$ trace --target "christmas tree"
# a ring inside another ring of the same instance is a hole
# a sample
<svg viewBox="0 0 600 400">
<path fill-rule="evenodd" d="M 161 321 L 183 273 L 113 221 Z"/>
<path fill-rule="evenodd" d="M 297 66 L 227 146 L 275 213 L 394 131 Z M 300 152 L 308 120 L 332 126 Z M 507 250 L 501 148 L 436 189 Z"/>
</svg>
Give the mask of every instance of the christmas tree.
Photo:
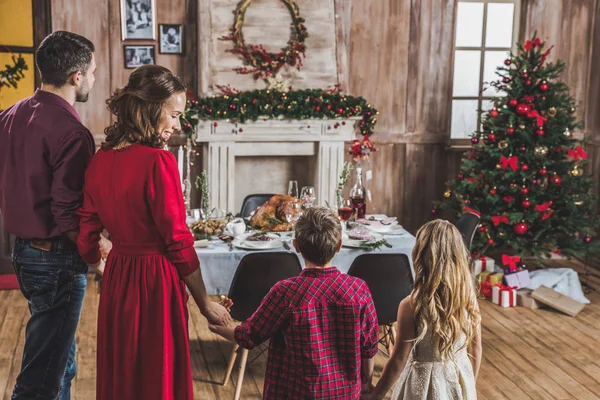
<svg viewBox="0 0 600 400">
<path fill-rule="evenodd" d="M 503 251 L 516 253 L 522 256 L 548 256 L 552 252 L 570 257 L 587 255 L 597 251 L 598 241 L 593 239 L 598 222 L 595 212 L 596 198 L 592 192 L 592 179 L 582 171 L 588 157 L 581 140 L 574 139 L 573 132 L 581 126 L 576 121 L 574 100 L 569 96 L 567 86 L 558 79 L 565 67 L 564 62 L 545 63 L 551 49 L 544 51 L 544 44 L 535 36 L 523 45 L 519 44 L 517 55 L 511 54 L 496 71 L 499 79 L 489 84 L 497 90 L 492 109 L 481 115 L 482 126 L 471 137 L 472 149 L 464 155 L 458 177 L 449 183 L 442 202 L 436 203 L 432 213 L 437 214 L 438 207 L 451 210 L 458 215 L 473 211 L 481 215 L 480 224 L 471 248 L 474 256 Z"/>
</svg>

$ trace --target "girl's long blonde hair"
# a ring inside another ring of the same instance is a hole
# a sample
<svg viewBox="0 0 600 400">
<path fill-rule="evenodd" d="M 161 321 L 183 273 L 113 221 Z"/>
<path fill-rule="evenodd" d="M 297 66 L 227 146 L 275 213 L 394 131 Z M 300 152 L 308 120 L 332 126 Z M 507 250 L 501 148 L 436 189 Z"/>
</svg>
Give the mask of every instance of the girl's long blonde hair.
<svg viewBox="0 0 600 400">
<path fill-rule="evenodd" d="M 461 349 L 472 341 L 481 318 L 477 302 L 476 293 L 469 268 L 469 254 L 462 237 L 457 228 L 447 221 L 437 219 L 422 226 L 417 233 L 416 242 L 412 255 L 415 274 L 415 279 L 412 300 L 415 318 L 420 335 L 414 340 L 417 344 L 430 330 L 434 337 L 439 337 L 439 352 L 443 360 L 450 359 L 455 350 L 454 345 L 464 333 L 466 340 Z"/>
</svg>

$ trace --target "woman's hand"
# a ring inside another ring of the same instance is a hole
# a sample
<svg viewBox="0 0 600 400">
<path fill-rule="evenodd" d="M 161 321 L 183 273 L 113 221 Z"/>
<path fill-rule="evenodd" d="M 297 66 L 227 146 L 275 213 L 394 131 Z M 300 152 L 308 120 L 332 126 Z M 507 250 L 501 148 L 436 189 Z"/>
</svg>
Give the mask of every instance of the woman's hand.
<svg viewBox="0 0 600 400">
<path fill-rule="evenodd" d="M 103 275 L 105 267 L 105 259 L 101 258 L 97 263 L 90 265 L 89 266 L 92 270 L 101 276 Z"/>
<path fill-rule="evenodd" d="M 212 302 L 208 302 L 204 310 L 201 310 L 202 314 L 208 319 L 209 324 L 227 326 L 231 321 L 231 317 L 227 308 L 220 303 Z"/>
</svg>

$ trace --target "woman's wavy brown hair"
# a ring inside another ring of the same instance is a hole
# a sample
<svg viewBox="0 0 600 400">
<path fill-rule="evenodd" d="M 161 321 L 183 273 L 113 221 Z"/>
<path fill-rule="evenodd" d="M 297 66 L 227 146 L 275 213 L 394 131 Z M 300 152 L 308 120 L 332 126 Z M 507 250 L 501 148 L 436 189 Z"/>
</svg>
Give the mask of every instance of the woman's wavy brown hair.
<svg viewBox="0 0 600 400">
<path fill-rule="evenodd" d="M 415 277 L 412 302 L 419 335 L 416 339 L 417 344 L 429 332 L 435 337 L 439 338 L 438 347 L 443 360 L 450 359 L 456 350 L 454 346 L 464 334 L 466 340 L 461 348 L 466 347 L 474 337 L 481 318 L 476 296 L 476 292 L 469 268 L 469 254 L 460 232 L 455 226 L 447 221 L 437 219 L 422 226 L 417 233 L 416 242 L 412 252 Z"/>
<path fill-rule="evenodd" d="M 126 143 L 137 143 L 156 148 L 164 148 L 165 142 L 156 130 L 163 110 L 164 105 L 171 96 L 178 93 L 185 92 L 186 88 L 181 79 L 166 68 L 156 65 L 144 65 L 134 70 L 130 77 L 127 85 L 121 89 L 117 89 L 111 98 L 106 101 L 108 110 L 116 117 L 116 121 L 105 129 L 106 139 L 102 144 L 102 149 L 113 148 Z"/>
</svg>

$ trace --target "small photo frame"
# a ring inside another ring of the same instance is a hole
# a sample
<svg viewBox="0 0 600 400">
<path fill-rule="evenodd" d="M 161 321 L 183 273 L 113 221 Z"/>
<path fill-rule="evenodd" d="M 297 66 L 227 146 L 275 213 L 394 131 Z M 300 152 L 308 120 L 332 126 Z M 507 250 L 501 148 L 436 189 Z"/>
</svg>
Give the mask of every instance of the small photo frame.
<svg viewBox="0 0 600 400">
<path fill-rule="evenodd" d="M 159 53 L 163 54 L 183 54 L 183 25 L 167 24 L 159 24 L 159 34 L 160 36 Z"/>
<path fill-rule="evenodd" d="M 155 0 L 120 0 L 121 14 L 122 40 L 138 39 L 147 40 L 156 40 L 156 13 Z"/>
<path fill-rule="evenodd" d="M 142 65 L 155 64 L 155 45 L 124 45 L 124 61 L 125 68 L 130 69 L 134 69 Z"/>
</svg>

